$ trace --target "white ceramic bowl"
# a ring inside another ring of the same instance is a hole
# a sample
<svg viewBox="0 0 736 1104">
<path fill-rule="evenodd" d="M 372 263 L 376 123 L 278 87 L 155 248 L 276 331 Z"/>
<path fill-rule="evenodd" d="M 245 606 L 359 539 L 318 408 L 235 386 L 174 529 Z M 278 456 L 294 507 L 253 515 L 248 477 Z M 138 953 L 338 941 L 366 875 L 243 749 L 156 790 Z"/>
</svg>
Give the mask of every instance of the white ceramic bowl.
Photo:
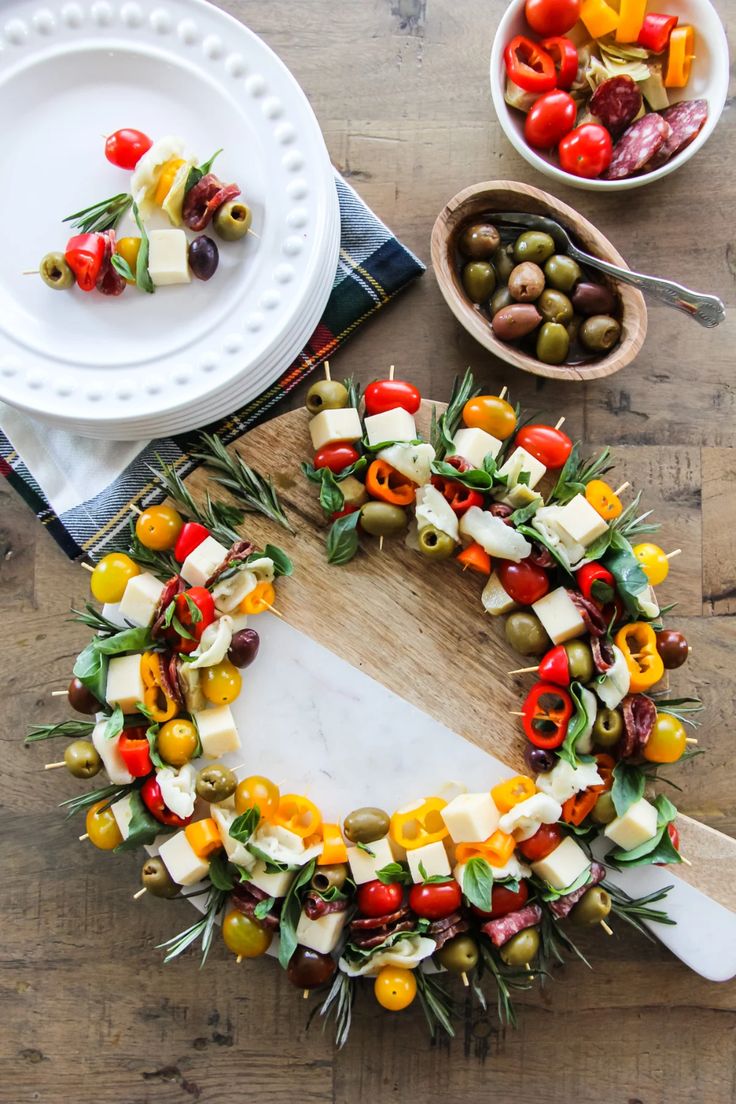
<svg viewBox="0 0 736 1104">
<path fill-rule="evenodd" d="M 512 0 L 498 26 L 492 48 L 490 64 L 490 79 L 492 99 L 501 127 L 517 151 L 533 166 L 546 175 L 562 183 L 588 190 L 601 191 L 620 191 L 639 187 L 658 180 L 679 168 L 695 155 L 716 127 L 726 100 L 729 76 L 729 59 L 727 39 L 721 20 L 709 0 L 658 0 L 649 10 L 660 10 L 679 17 L 680 24 L 691 24 L 695 31 L 695 58 L 687 88 L 672 91 L 671 100 L 704 98 L 708 101 L 708 119 L 700 134 L 688 147 L 661 167 L 645 174 L 615 181 L 581 178 L 567 173 L 559 167 L 556 152 L 545 154 L 531 148 L 525 140 L 523 130 L 525 115 L 507 105 L 504 99 L 506 75 L 503 53 L 506 45 L 516 35 L 530 33 L 524 14 L 525 0 Z"/>
</svg>

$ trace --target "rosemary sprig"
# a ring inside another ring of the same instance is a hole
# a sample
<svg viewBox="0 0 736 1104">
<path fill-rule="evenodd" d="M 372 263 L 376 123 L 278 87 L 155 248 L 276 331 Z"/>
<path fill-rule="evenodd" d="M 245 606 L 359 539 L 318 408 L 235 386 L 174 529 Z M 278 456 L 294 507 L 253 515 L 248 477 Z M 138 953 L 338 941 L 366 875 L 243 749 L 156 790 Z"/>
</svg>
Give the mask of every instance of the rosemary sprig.
<svg viewBox="0 0 736 1104">
<path fill-rule="evenodd" d="M 542 908 L 542 919 L 540 929 L 539 970 L 534 972 L 542 975 L 542 985 L 546 977 L 551 977 L 550 969 L 555 963 L 564 964 L 566 960 L 565 952 L 572 953 L 578 958 L 590 969 L 592 968 L 586 957 L 570 937 L 562 928 L 557 920 L 540 900 Z"/>
<path fill-rule="evenodd" d="M 196 521 L 208 528 L 214 537 L 231 546 L 242 537 L 232 526 L 242 524 L 244 513 L 237 508 L 226 503 L 212 500 L 208 492 L 203 504 L 198 507 L 176 470 L 157 454 L 157 458 L 161 466 L 160 470 L 149 467 L 154 476 L 166 491 L 168 496 L 189 519 Z"/>
<path fill-rule="evenodd" d="M 110 229 L 114 229 L 131 206 L 133 201 L 131 195 L 127 193 L 121 193 L 91 205 L 66 217 L 62 221 L 86 233 L 100 232 Z"/>
<path fill-rule="evenodd" d="M 161 581 L 166 581 L 179 572 L 180 566 L 171 552 L 158 552 L 144 546 L 139 539 L 135 530 L 135 522 L 131 520 L 128 549 L 128 553 L 140 567 L 150 572 Z"/>
<path fill-rule="evenodd" d="M 91 603 L 87 602 L 83 611 L 72 607 L 70 612 L 74 615 L 66 620 L 82 624 L 92 629 L 97 633 L 105 637 L 113 635 L 120 631 L 120 626 L 115 624 L 105 617 L 102 612 L 96 609 Z"/>
<path fill-rule="evenodd" d="M 513 1002 L 513 991 L 521 991 L 531 989 L 533 982 L 533 975 L 522 969 L 509 970 L 501 967 L 501 963 L 497 960 L 489 944 L 485 940 L 480 940 L 480 952 L 478 985 L 474 987 L 476 995 L 483 994 L 479 984 L 486 970 L 493 977 L 497 991 L 497 1015 L 501 1025 L 517 1026 L 517 1017 Z M 481 1002 L 485 1004 L 485 996 Z"/>
<path fill-rule="evenodd" d="M 75 738 L 88 738 L 95 726 L 94 721 L 72 719 L 55 724 L 33 725 L 24 741 L 26 745 L 43 740 L 60 737 Z"/>
<path fill-rule="evenodd" d="M 352 1021 L 352 1011 L 356 995 L 355 979 L 338 970 L 335 975 L 329 990 L 324 1000 L 311 1011 L 307 1023 L 308 1029 L 317 1013 L 324 1018 L 323 1032 L 332 1017 L 334 1016 L 336 1046 L 340 1049 L 344 1046 L 348 1039 Z"/>
<path fill-rule="evenodd" d="M 611 522 L 610 529 L 616 531 L 629 541 L 641 535 L 657 532 L 661 526 L 657 523 L 646 521 L 654 511 L 649 510 L 637 516 L 637 512 L 643 492 L 639 492 L 624 510 L 618 518 Z"/>
<path fill-rule="evenodd" d="M 227 896 L 227 892 L 213 888 L 209 892 L 204 914 L 201 919 L 196 922 L 182 932 L 158 945 L 158 949 L 167 949 L 164 959 L 164 963 L 168 963 L 183 952 L 192 944 L 201 939 L 202 960 L 199 968 L 204 966 L 211 946 L 217 917 L 224 905 Z"/>
<path fill-rule="evenodd" d="M 556 502 L 560 504 L 564 504 L 570 501 L 578 494 L 584 494 L 586 484 L 594 478 L 599 478 L 613 467 L 613 463 L 610 450 L 607 446 L 598 456 L 587 458 L 581 458 L 579 444 L 575 444 L 561 472 L 555 485 L 548 498 L 548 502 Z"/>
<path fill-rule="evenodd" d="M 452 1021 L 455 1013 L 453 1000 L 449 994 L 434 975 L 425 974 L 420 970 L 416 970 L 415 975 L 417 986 L 417 992 L 432 1039 L 434 1040 L 440 1028 L 451 1037 L 456 1036 Z"/>
<path fill-rule="evenodd" d="M 201 441 L 203 446 L 200 451 L 193 454 L 195 458 L 201 460 L 206 467 L 215 472 L 215 482 L 227 489 L 243 506 L 246 512 L 258 512 L 292 532 L 295 532 L 285 513 L 272 479 L 263 476 L 244 461 L 240 453 L 228 451 L 219 437 L 213 434 L 201 433 Z"/>
<path fill-rule="evenodd" d="M 99 789 L 87 792 L 61 802 L 59 807 L 67 809 L 67 820 L 79 812 L 85 812 L 94 804 L 101 801 L 106 801 L 108 806 L 134 789 L 134 785 L 126 784 L 111 784 Z"/>
<path fill-rule="evenodd" d="M 653 691 L 650 696 L 654 699 L 658 708 L 662 709 L 676 717 L 680 721 L 694 728 L 699 727 L 700 722 L 692 718 L 691 714 L 697 714 L 705 708 L 701 699 L 692 697 L 678 698 L 667 698 L 668 691 Z M 686 753 L 681 757 L 679 763 L 685 758 Z"/>
<path fill-rule="evenodd" d="M 348 406 L 358 409 L 360 405 L 362 395 L 362 391 L 360 383 L 356 381 L 354 376 L 352 375 L 342 381 L 348 393 Z"/>
<path fill-rule="evenodd" d="M 612 914 L 623 919 L 651 941 L 654 941 L 653 936 L 642 922 L 659 923 L 673 926 L 677 923 L 663 910 L 649 907 L 663 900 L 674 886 L 671 885 L 639 898 L 632 898 L 623 890 L 605 881 L 601 884 L 612 899 Z"/>
<path fill-rule="evenodd" d="M 444 413 L 437 418 L 435 408 L 432 409 L 430 432 L 430 441 L 435 449 L 437 461 L 443 459 L 447 453 L 452 451 L 455 434 L 460 424 L 463 408 L 469 399 L 480 393 L 480 388 L 476 387 L 471 369 L 469 367 L 462 378 L 456 376 L 448 405 Z"/>
</svg>

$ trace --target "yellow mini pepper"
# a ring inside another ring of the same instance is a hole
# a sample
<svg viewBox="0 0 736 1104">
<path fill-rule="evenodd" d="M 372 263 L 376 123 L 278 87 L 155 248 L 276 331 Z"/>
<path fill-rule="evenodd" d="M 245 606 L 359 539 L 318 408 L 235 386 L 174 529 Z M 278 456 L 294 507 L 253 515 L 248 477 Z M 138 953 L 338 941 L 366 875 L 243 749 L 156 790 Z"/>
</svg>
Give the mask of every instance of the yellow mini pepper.
<svg viewBox="0 0 736 1104">
<path fill-rule="evenodd" d="M 238 612 L 252 615 L 261 613 L 272 607 L 275 601 L 275 590 L 271 583 L 265 581 L 261 581 L 247 594 L 238 607 Z"/>
<path fill-rule="evenodd" d="M 338 824 L 325 824 L 323 826 L 323 846 L 322 851 L 317 859 L 317 866 L 338 864 L 347 862 L 347 849 Z"/>
<path fill-rule="evenodd" d="M 277 810 L 271 818 L 273 823 L 289 830 L 304 839 L 315 834 L 322 824 L 322 816 L 316 805 L 303 795 L 288 794 L 281 796 Z"/>
<path fill-rule="evenodd" d="M 630 676 L 630 693 L 641 693 L 652 687 L 664 676 L 664 665 L 658 651 L 655 630 L 646 622 L 635 622 L 626 625 L 619 630 L 615 637 L 615 643 L 623 654 Z"/>
<path fill-rule="evenodd" d="M 592 38 L 600 38 L 616 30 L 619 20 L 619 14 L 604 0 L 583 0 L 580 15 L 581 19 Z"/>
<path fill-rule="evenodd" d="M 172 158 L 163 165 L 158 178 L 154 199 L 155 203 L 161 206 L 165 200 L 176 176 L 179 169 L 184 163 L 183 159 L 176 158 Z"/>
<path fill-rule="evenodd" d="M 411 806 L 404 807 L 393 814 L 390 821 L 389 836 L 399 846 L 407 850 L 412 850 L 444 839 L 450 834 L 440 814 L 447 803 L 444 799 L 437 797 L 430 797 Z"/>
<path fill-rule="evenodd" d="M 532 779 L 526 776 L 516 776 L 495 786 L 491 791 L 491 796 L 498 810 L 502 814 L 507 813 L 511 808 L 532 796 L 536 793 L 536 787 Z"/>
<path fill-rule="evenodd" d="M 457 845 L 455 850 L 457 863 L 461 864 L 467 862 L 472 858 L 483 858 L 493 867 L 502 867 L 506 865 L 514 853 L 516 842 L 513 836 L 498 829 L 485 841 L 472 843 L 462 843 Z"/>
<path fill-rule="evenodd" d="M 682 25 L 674 28 L 670 36 L 668 62 L 664 82 L 665 88 L 682 88 L 686 86 L 689 80 L 692 62 L 694 58 L 694 31 L 691 25 Z"/>
<path fill-rule="evenodd" d="M 602 480 L 593 479 L 585 486 L 585 498 L 592 507 L 604 520 L 609 521 L 614 519 L 621 515 L 623 508 L 622 502 L 608 483 Z"/>
<path fill-rule="evenodd" d="M 156 723 L 163 723 L 174 718 L 179 712 L 179 706 L 166 692 L 161 674 L 159 654 L 151 652 L 144 652 L 141 657 L 140 670 L 144 688 L 144 704 L 152 721 Z"/>
<path fill-rule="evenodd" d="M 621 0 L 620 4 L 618 25 L 616 29 L 616 43 L 631 43 L 637 41 L 645 18 L 648 0 Z"/>
</svg>

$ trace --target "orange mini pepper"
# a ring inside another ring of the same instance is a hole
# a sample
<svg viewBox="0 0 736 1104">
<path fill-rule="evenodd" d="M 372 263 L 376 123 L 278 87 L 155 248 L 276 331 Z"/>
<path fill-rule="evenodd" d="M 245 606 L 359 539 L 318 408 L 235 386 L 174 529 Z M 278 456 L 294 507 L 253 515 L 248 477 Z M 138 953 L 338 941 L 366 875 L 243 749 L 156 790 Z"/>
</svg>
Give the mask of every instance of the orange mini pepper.
<svg viewBox="0 0 736 1104">
<path fill-rule="evenodd" d="M 576 826 L 580 825 L 596 804 L 599 795 L 591 788 L 578 792 L 565 801 L 562 806 L 562 818 L 565 822 Z"/>
<path fill-rule="evenodd" d="M 505 866 L 513 855 L 516 846 L 516 842 L 513 836 L 498 829 L 485 841 L 457 844 L 455 851 L 457 863 L 464 863 L 475 857 L 484 858 L 491 866 L 500 867 Z"/>
<path fill-rule="evenodd" d="M 220 834 L 216 823 L 213 818 L 205 818 L 186 825 L 184 830 L 187 839 L 192 849 L 198 857 L 205 858 L 223 846 Z"/>
<path fill-rule="evenodd" d="M 317 860 L 317 866 L 346 863 L 347 859 L 347 849 L 338 824 L 325 824 L 323 826 L 323 849 Z"/>
<path fill-rule="evenodd" d="M 620 499 L 615 493 L 609 484 L 602 480 L 593 479 L 585 486 L 585 498 L 592 507 L 604 520 L 609 521 L 619 517 L 623 510 L 623 505 Z"/>
<path fill-rule="evenodd" d="M 275 590 L 272 584 L 265 581 L 261 581 L 244 597 L 238 608 L 239 612 L 247 614 L 258 614 L 263 612 L 273 606 L 275 601 Z"/>
<path fill-rule="evenodd" d="M 613 785 L 613 770 L 616 764 L 615 760 L 612 756 L 602 753 L 595 756 L 597 764 L 598 773 L 602 780 L 601 784 L 589 787 L 596 795 L 611 790 Z"/>
<path fill-rule="evenodd" d="M 694 56 L 694 31 L 691 25 L 682 25 L 674 28 L 670 36 L 668 62 L 664 82 L 665 88 L 682 88 L 687 85 Z"/>
<path fill-rule="evenodd" d="M 634 694 L 643 692 L 655 685 L 664 675 L 664 665 L 657 649 L 656 635 L 654 629 L 647 622 L 634 622 L 624 626 L 616 633 L 615 643 L 624 656 L 630 676 L 629 692 Z"/>
<path fill-rule="evenodd" d="M 480 544 L 474 542 L 469 545 L 460 552 L 455 559 L 462 565 L 464 571 L 468 568 L 480 574 L 487 575 L 491 575 L 492 565 L 490 556 Z"/>
<path fill-rule="evenodd" d="M 508 812 L 512 807 L 532 796 L 536 793 L 536 787 L 532 779 L 526 776 L 516 776 L 493 787 L 491 791 L 491 796 L 499 812 L 503 814 Z"/>
<path fill-rule="evenodd" d="M 402 507 L 407 506 L 415 501 L 416 485 L 384 460 L 376 459 L 369 466 L 366 472 L 365 483 L 365 489 L 372 498 Z"/>
<path fill-rule="evenodd" d="M 321 813 L 314 803 L 304 796 L 295 794 L 282 795 L 276 812 L 272 817 L 272 823 L 279 825 L 293 832 L 304 839 L 316 833 L 322 823 Z"/>
<path fill-rule="evenodd" d="M 431 797 L 410 806 L 403 807 L 392 815 L 388 834 L 395 843 L 406 850 L 412 850 L 425 845 L 443 840 L 448 836 L 449 832 L 441 816 L 441 810 L 448 804 L 443 798 Z"/>
<path fill-rule="evenodd" d="M 152 721 L 156 723 L 163 723 L 176 717 L 179 711 L 179 706 L 166 692 L 161 673 L 160 660 L 157 653 L 146 652 L 141 655 L 140 668 L 141 676 L 144 687 L 144 697 L 143 702 Z"/>
</svg>

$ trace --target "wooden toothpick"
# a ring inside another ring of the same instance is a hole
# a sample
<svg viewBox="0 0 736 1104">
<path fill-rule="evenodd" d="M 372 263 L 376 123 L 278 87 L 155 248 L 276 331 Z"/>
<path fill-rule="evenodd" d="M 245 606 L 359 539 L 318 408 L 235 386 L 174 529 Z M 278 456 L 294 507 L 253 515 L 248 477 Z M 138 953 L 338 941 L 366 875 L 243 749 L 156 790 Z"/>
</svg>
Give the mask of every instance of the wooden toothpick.
<svg viewBox="0 0 736 1104">
<path fill-rule="evenodd" d="M 143 513 L 142 512 L 135 504 L 131 503 L 130 506 L 131 511 L 136 515 L 139 516 Z"/>
<path fill-rule="evenodd" d="M 691 861 L 686 858 L 682 856 L 680 856 L 681 862 L 686 865 L 691 867 L 692 865 Z"/>
<path fill-rule="evenodd" d="M 242 954 L 238 954 L 236 957 L 236 964 L 240 965 L 243 960 L 243 958 Z"/>
<path fill-rule="evenodd" d="M 624 491 L 630 487 L 630 481 L 626 481 L 620 485 L 613 493 L 618 497 Z"/>
<path fill-rule="evenodd" d="M 469 987 L 469 980 L 466 972 L 462 971 L 460 976 L 463 984 L 465 987 Z"/>
<path fill-rule="evenodd" d="M 68 696 L 68 689 L 58 690 L 52 691 L 50 696 L 55 697 Z"/>
<path fill-rule="evenodd" d="M 565 416 L 564 416 L 559 419 L 554 428 L 558 430 L 559 430 L 564 423 L 566 419 Z"/>
<path fill-rule="evenodd" d="M 143 887 L 133 895 L 133 900 L 138 900 L 147 892 L 147 888 Z"/>
<path fill-rule="evenodd" d="M 508 714 L 512 716 L 517 716 L 522 717 L 526 714 L 520 711 L 508 711 Z"/>
<path fill-rule="evenodd" d="M 603 920 L 601 920 L 600 925 L 604 931 L 608 936 L 613 936 L 613 931 L 609 925 Z"/>
<path fill-rule="evenodd" d="M 518 674 L 527 673 L 537 672 L 539 669 L 539 665 L 532 666 L 513 670 L 507 673 L 510 675 L 514 675 Z"/>
<path fill-rule="evenodd" d="M 54 769 L 66 766 L 66 762 L 63 760 L 58 762 L 48 763 L 44 765 L 44 770 Z"/>
<path fill-rule="evenodd" d="M 379 552 L 382 552 L 383 550 L 384 537 L 382 534 L 379 538 Z"/>
<path fill-rule="evenodd" d="M 303 999 L 305 1000 L 309 998 L 310 994 L 309 990 L 304 988 L 303 993 Z"/>
<path fill-rule="evenodd" d="M 86 562 L 82 561 L 81 563 L 81 567 L 91 573 L 94 571 L 94 567 Z"/>
<path fill-rule="evenodd" d="M 696 738 L 688 737 L 685 739 L 686 744 L 697 745 L 699 741 Z"/>
<path fill-rule="evenodd" d="M 391 363 L 389 371 L 389 380 L 393 380 L 394 379 L 395 369 L 395 365 Z"/>
<path fill-rule="evenodd" d="M 503 400 L 504 399 L 506 394 L 507 394 L 508 389 L 505 385 L 501 390 L 498 397 Z"/>
<path fill-rule="evenodd" d="M 268 611 L 274 614 L 281 619 L 283 619 L 283 614 L 273 606 L 267 606 Z"/>
<path fill-rule="evenodd" d="M 90 838 L 88 833 L 84 833 L 78 837 L 80 842 L 84 841 Z"/>
<path fill-rule="evenodd" d="M 329 360 L 325 360 L 324 365 L 324 370 L 326 380 L 331 380 L 331 376 L 330 369 Z"/>
<path fill-rule="evenodd" d="M 671 552 L 666 554 L 666 560 L 670 560 L 681 554 L 682 550 L 681 548 L 677 548 Z"/>
</svg>

